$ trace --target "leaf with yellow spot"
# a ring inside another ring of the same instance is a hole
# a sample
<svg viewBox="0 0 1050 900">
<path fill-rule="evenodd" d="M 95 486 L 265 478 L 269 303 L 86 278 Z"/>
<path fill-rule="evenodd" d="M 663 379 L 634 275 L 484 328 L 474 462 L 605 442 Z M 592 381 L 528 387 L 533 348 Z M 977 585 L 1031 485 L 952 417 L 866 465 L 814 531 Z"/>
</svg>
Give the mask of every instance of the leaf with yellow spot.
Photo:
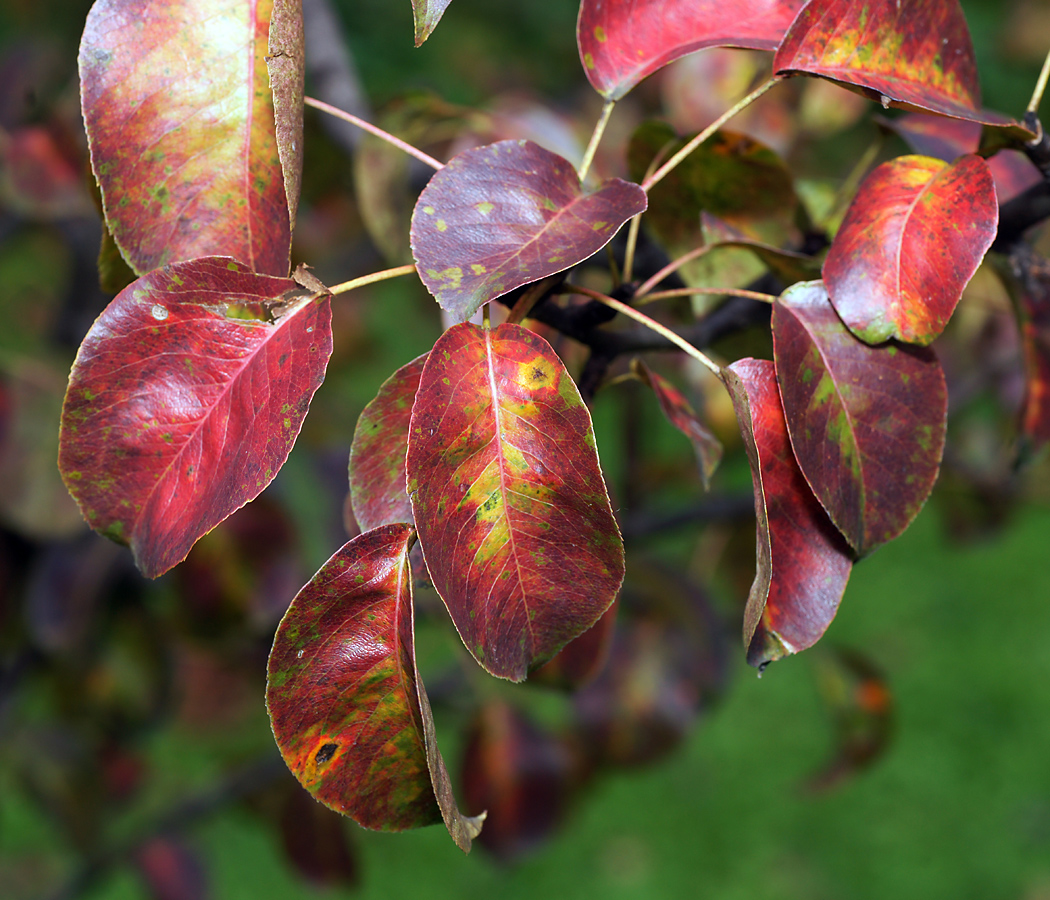
<svg viewBox="0 0 1050 900">
<path fill-rule="evenodd" d="M 835 313 L 822 281 L 795 284 L 774 303 L 772 329 L 777 376 L 792 449 L 811 489 L 859 556 L 865 555 L 900 534 L 917 515 L 936 481 L 945 440 L 947 391 L 942 370 L 931 349 L 893 342 L 870 346 L 853 336 Z"/>
<path fill-rule="evenodd" d="M 498 676 L 518 680 L 592 625 L 613 602 L 623 577 L 623 548 L 598 461 L 589 413 L 561 360 L 541 337 L 519 326 L 503 324 L 490 332 L 467 323 L 450 328 L 437 342 L 424 365 L 411 421 L 407 463 L 408 489 L 428 570 L 465 644 L 485 669 Z"/>
<path fill-rule="evenodd" d="M 275 739 L 292 773 L 317 800 L 368 828 L 394 832 L 444 821 L 456 844 L 467 853 L 484 816 L 464 817 L 455 803 L 445 765 L 436 746 L 431 709 L 415 664 L 412 583 L 408 554 L 415 535 L 410 525 L 398 524 L 373 529 L 343 546 L 298 594 L 279 625 L 269 659 L 266 701 Z"/>
<path fill-rule="evenodd" d="M 592 193 L 584 193 L 573 166 L 565 159 L 529 141 L 501 141 L 461 153 L 435 174 L 420 196 L 413 213 L 411 231 L 412 251 L 421 280 L 455 321 L 466 321 L 486 302 L 519 287 L 568 268 L 593 255 L 608 242 L 626 220 L 646 209 L 646 195 L 638 185 L 618 179 L 609 180 Z"/>
</svg>

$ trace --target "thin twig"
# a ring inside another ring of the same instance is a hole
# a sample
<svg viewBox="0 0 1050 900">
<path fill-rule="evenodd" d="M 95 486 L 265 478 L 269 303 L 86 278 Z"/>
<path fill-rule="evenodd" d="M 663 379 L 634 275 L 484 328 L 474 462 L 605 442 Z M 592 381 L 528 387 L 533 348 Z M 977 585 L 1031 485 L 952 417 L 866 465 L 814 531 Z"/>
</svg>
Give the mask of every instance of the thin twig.
<svg viewBox="0 0 1050 900">
<path fill-rule="evenodd" d="M 615 104 L 615 100 L 607 100 L 603 106 L 601 113 L 584 154 L 578 174 L 581 184 L 585 179 Z"/>
<path fill-rule="evenodd" d="M 1030 102 L 1027 108 L 1027 112 L 1037 115 L 1045 89 L 1050 78 L 1050 52 L 1048 52 Z"/>
<path fill-rule="evenodd" d="M 637 321 L 666 339 L 711 370 L 716 375 L 720 373 L 721 368 L 695 347 L 670 329 L 646 315 L 615 299 L 599 292 L 580 286 L 566 284 L 563 289 L 563 293 L 575 293 L 588 296 Z"/>
<path fill-rule="evenodd" d="M 635 294 L 635 298 L 639 299 L 647 295 L 655 286 L 689 262 L 701 257 L 717 247 L 718 243 L 703 245 L 673 260 L 640 285 Z"/>
<path fill-rule="evenodd" d="M 699 146 L 722 127 L 725 123 L 760 97 L 782 79 L 775 75 L 746 96 L 693 138 L 676 153 L 654 173 L 643 181 L 641 187 L 647 192 Z"/>
<path fill-rule="evenodd" d="M 409 264 L 374 273 L 344 282 L 329 288 L 329 293 L 335 295 L 345 293 L 367 285 L 405 275 L 415 273 L 416 269 L 413 264 Z"/>
<path fill-rule="evenodd" d="M 626 242 L 622 275 L 622 283 L 629 283 L 633 276 L 633 271 L 635 254 L 640 226 L 641 213 L 630 220 Z"/>
<path fill-rule="evenodd" d="M 639 303 L 650 303 L 658 300 L 697 295 L 735 296 L 750 298 L 766 303 L 774 303 L 778 297 L 770 294 L 743 289 L 712 287 L 686 287 L 651 293 L 634 299 Z"/>
<path fill-rule="evenodd" d="M 367 121 L 314 98 L 305 96 L 304 101 L 305 105 L 313 107 L 352 124 L 382 139 L 437 170 L 442 169 L 445 165 L 424 152 Z"/>
<path fill-rule="evenodd" d="M 881 133 L 869 146 L 847 176 L 836 193 L 836 198 L 831 209 L 819 224 L 820 228 L 826 228 L 829 223 L 834 222 L 843 207 L 850 204 L 862 180 L 883 147 L 883 139 Z"/>
</svg>

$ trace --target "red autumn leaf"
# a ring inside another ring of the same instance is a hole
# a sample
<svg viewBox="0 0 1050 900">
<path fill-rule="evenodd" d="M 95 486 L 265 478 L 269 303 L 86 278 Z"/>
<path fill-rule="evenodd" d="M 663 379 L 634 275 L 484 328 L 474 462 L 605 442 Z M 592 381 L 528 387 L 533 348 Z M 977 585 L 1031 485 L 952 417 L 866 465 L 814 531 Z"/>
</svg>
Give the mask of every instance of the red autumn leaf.
<svg viewBox="0 0 1050 900">
<path fill-rule="evenodd" d="M 646 77 L 667 64 L 691 52 L 716 46 L 774 50 L 805 0 L 738 0 L 730 4 L 715 0 L 582 0 L 576 29 L 579 52 L 587 76 L 595 90 L 611 101 L 619 99 Z"/>
<path fill-rule="evenodd" d="M 1020 325 L 1025 371 L 1025 395 L 1021 412 L 1021 433 L 1029 445 L 1028 450 L 1038 449 L 1050 439 L 1050 260 L 1033 254 L 1018 270 L 1021 278 L 1010 286 Z"/>
<path fill-rule="evenodd" d="M 977 155 L 966 155 L 949 165 L 928 156 L 903 156 L 880 165 L 863 182 L 831 244 L 822 272 L 834 307 L 846 325 L 859 338 L 874 345 L 890 338 L 927 345 L 943 331 L 967 285 L 994 239 L 998 224 L 998 206 L 993 179 L 986 163 Z"/>
<path fill-rule="evenodd" d="M 595 623 L 614 600 L 624 574 L 623 548 L 599 465 L 589 413 L 562 362 L 543 338 L 519 326 L 504 324 L 491 331 L 463 323 L 448 330 L 436 343 L 424 367 L 411 420 L 407 465 L 409 493 L 427 567 L 467 648 L 489 673 L 517 681 Z"/>
<path fill-rule="evenodd" d="M 268 51 L 265 58 L 273 100 L 274 114 L 274 129 L 289 214 L 290 227 L 294 229 L 300 192 L 303 162 L 303 127 L 305 60 L 305 37 L 303 23 L 302 0 L 274 0 L 268 33 Z"/>
<path fill-rule="evenodd" d="M 994 125 L 1019 126 L 1006 116 L 979 109 L 980 98 L 976 65 L 968 27 L 958 0 L 868 0 L 862 3 L 851 0 L 810 0 L 788 29 L 774 59 L 774 72 L 779 75 L 804 74 L 825 77 L 879 100 L 883 105 L 934 113 Z"/>
<path fill-rule="evenodd" d="M 116 297 L 93 325 L 81 347 L 71 373 L 61 420 L 59 466 L 65 481 L 91 527 L 131 547 L 142 573 L 155 578 L 182 560 L 196 540 L 268 486 L 286 460 L 332 352 L 331 315 L 328 295 L 299 297 L 297 285 L 289 279 L 257 275 L 226 257 L 172 264 L 140 278 Z M 287 311 L 274 322 L 268 318 L 285 307 Z"/>
<path fill-rule="evenodd" d="M 80 50 L 82 105 L 94 172 L 101 188 L 106 221 L 125 258 L 138 275 L 169 263 L 209 256 L 232 256 L 257 273 L 284 276 L 289 270 L 290 223 L 275 128 L 273 102 L 265 60 L 271 3 L 240 0 L 175 0 L 150 7 L 148 15 L 136 0 L 97 0 L 88 16 Z"/>
<path fill-rule="evenodd" d="M 413 521 L 411 504 L 406 489 L 406 458 L 410 420 L 421 373 L 428 354 L 424 354 L 399 369 L 384 382 L 377 395 L 363 410 L 356 426 L 349 461 L 349 476 L 351 499 L 355 519 L 362 530 L 367 531 L 381 525 Z"/>
<path fill-rule="evenodd" d="M 415 44 L 418 48 L 431 35 L 451 0 L 412 0 L 415 35 Z"/>
<path fill-rule="evenodd" d="M 529 682 L 551 685 L 571 690 L 575 690 L 591 682 L 599 673 L 607 661 L 614 633 L 618 610 L 618 602 L 614 601 L 595 625 L 568 643 L 550 660 L 529 676 Z"/>
<path fill-rule="evenodd" d="M 722 377 L 732 398 L 751 465 L 757 520 L 757 569 L 744 614 L 744 640 L 749 664 L 762 669 L 770 662 L 811 647 L 821 637 L 836 614 L 852 568 L 851 550 L 811 491 L 792 453 L 772 361 L 743 359 L 723 370 Z"/>
<path fill-rule="evenodd" d="M 708 489 L 710 481 L 722 457 L 723 449 L 721 444 L 711 431 L 702 424 L 686 397 L 669 381 L 653 371 L 639 358 L 632 361 L 631 368 L 640 380 L 652 389 L 666 418 L 693 443 L 704 488 Z"/>
<path fill-rule="evenodd" d="M 603 248 L 625 221 L 646 209 L 646 195 L 639 186 L 616 178 L 606 182 L 594 193 L 584 194 L 571 163 L 527 140 L 500 142 L 462 152 L 435 174 L 418 199 L 412 218 L 411 245 L 420 278 L 442 307 L 458 321 L 467 321 L 481 305 L 516 288 L 569 268 Z"/>
<path fill-rule="evenodd" d="M 295 598 L 277 630 L 268 665 L 267 706 L 277 744 L 292 773 L 319 801 L 371 829 L 398 831 L 444 821 L 458 846 L 467 853 L 484 817 L 463 817 L 454 801 L 448 776 L 434 738 L 431 710 L 415 664 L 412 588 L 408 554 L 415 535 L 410 525 L 398 524 L 375 529 L 351 540 L 329 560 Z"/>
<path fill-rule="evenodd" d="M 837 316 L 820 281 L 790 287 L 773 306 L 772 328 L 777 377 L 793 451 L 811 489 L 860 557 L 901 533 L 918 513 L 936 481 L 945 439 L 947 394 L 944 376 L 935 355 L 927 348 L 889 343 L 871 347 L 851 335 Z"/>
</svg>

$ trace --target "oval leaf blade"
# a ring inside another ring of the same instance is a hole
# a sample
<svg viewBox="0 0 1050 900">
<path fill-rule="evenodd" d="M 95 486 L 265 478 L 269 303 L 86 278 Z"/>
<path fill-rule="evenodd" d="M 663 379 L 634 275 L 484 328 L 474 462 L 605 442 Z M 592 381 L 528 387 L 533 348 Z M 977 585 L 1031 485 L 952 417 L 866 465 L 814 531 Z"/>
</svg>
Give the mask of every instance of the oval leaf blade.
<svg viewBox="0 0 1050 900">
<path fill-rule="evenodd" d="M 730 47 L 771 50 L 776 47 L 805 0 L 738 0 L 730 4 L 718 0 L 582 0 L 577 25 L 577 40 L 581 60 L 591 85 L 606 99 L 617 101 L 647 76 L 686 54 L 709 47 Z"/>
<path fill-rule="evenodd" d="M 259 273 L 283 276 L 289 271 L 290 223 L 275 128 L 273 101 L 265 58 L 272 0 L 172 0 L 143 14 L 142 4 L 131 0 L 98 0 L 89 13 L 80 49 L 81 97 L 93 168 L 101 189 L 106 221 L 124 257 L 138 275 L 173 262 L 209 256 L 232 256 Z"/>
<path fill-rule="evenodd" d="M 370 829 L 397 831 L 445 821 L 455 841 L 466 853 L 480 830 L 481 817 L 463 817 L 452 799 L 448 776 L 433 738 L 432 715 L 415 664 L 413 610 L 408 552 L 415 535 L 410 525 L 400 524 L 378 528 L 354 538 L 340 549 L 296 596 L 278 628 L 269 659 L 266 702 L 277 744 L 292 773 L 316 799 Z"/>
<path fill-rule="evenodd" d="M 844 323 L 858 337 L 872 345 L 893 338 L 926 346 L 942 332 L 969 282 L 995 237 L 999 220 L 995 184 L 986 162 L 972 153 L 949 165 L 927 156 L 903 156 L 878 166 L 861 185 L 829 250 L 822 272 L 831 300 Z"/>
<path fill-rule="evenodd" d="M 142 277 L 117 296 L 90 329 L 74 362 L 62 415 L 59 466 L 67 486 L 93 528 L 131 547 L 142 573 L 154 578 L 183 560 L 195 541 L 266 488 L 286 460 L 332 353 L 331 316 L 328 294 L 294 300 L 282 318 L 267 322 L 269 309 L 297 287 L 292 280 L 253 274 L 226 257 L 175 264 Z"/>
<path fill-rule="evenodd" d="M 405 463 L 411 414 L 423 367 L 428 355 L 424 354 L 399 369 L 382 385 L 377 395 L 362 411 L 355 430 L 349 463 L 349 477 L 351 502 L 356 520 L 364 532 L 381 525 L 412 521 L 412 508 L 406 489 L 406 474 Z"/>
<path fill-rule="evenodd" d="M 758 566 L 744 614 L 744 639 L 749 664 L 760 668 L 777 659 L 810 647 L 821 637 L 836 614 L 852 568 L 852 552 L 811 491 L 792 453 L 772 361 L 743 359 L 724 369 L 722 376 L 734 404 L 751 465 L 755 493 L 758 552 Z"/>
<path fill-rule="evenodd" d="M 407 462 L 409 493 L 427 567 L 467 648 L 484 668 L 495 675 L 519 681 L 576 636 L 592 626 L 614 600 L 624 574 L 623 548 L 599 465 L 589 413 L 562 362 L 543 339 L 519 326 L 504 324 L 491 331 L 461 323 L 439 338 L 424 367 L 411 421 Z"/>
<path fill-rule="evenodd" d="M 821 281 L 794 285 L 774 304 L 772 327 L 777 376 L 793 452 L 812 490 L 858 555 L 863 556 L 900 534 L 919 512 L 936 480 L 944 444 L 948 393 L 941 368 L 930 348 L 890 343 L 872 347 L 856 339 L 843 325 L 833 309 Z"/>
<path fill-rule="evenodd" d="M 421 281 L 457 322 L 467 321 L 482 304 L 523 285 L 569 268 L 601 249 L 626 220 L 646 209 L 646 195 L 639 186 L 616 178 L 606 182 L 594 193 L 584 194 L 575 171 L 569 161 L 526 140 L 500 142 L 462 152 L 435 174 L 418 199 L 412 218 L 411 241 L 413 254 Z"/>
<path fill-rule="evenodd" d="M 774 58 L 774 72 L 779 75 L 802 73 L 828 78 L 880 100 L 884 105 L 931 112 L 993 125 L 1017 125 L 1010 118 L 979 109 L 980 99 L 976 63 L 968 27 L 958 0 L 872 0 L 862 3 L 851 0 L 810 0 L 789 28 Z"/>
</svg>

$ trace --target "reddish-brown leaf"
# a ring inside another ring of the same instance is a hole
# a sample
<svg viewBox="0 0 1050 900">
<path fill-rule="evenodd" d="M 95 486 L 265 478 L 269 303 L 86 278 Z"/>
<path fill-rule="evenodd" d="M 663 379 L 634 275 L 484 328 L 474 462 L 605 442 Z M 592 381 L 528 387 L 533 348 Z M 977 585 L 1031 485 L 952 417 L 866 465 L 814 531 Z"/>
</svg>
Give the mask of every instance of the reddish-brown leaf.
<svg viewBox="0 0 1050 900">
<path fill-rule="evenodd" d="M 419 46 L 426 41 L 435 28 L 451 0 L 412 0 L 415 35 L 415 46 Z"/>
<path fill-rule="evenodd" d="M 855 335 L 872 345 L 893 338 L 926 346 L 943 331 L 966 287 L 995 237 L 998 223 L 998 206 L 993 178 L 983 158 L 970 154 L 949 165 L 927 156 L 903 156 L 880 165 L 863 182 L 832 242 L 823 269 L 826 286 L 838 314 Z"/>
<path fill-rule="evenodd" d="M 97 320 L 83 342 L 72 370 L 62 416 L 59 465 L 67 486 L 93 528 L 131 547 L 141 571 L 154 578 L 184 559 L 195 541 L 268 485 L 287 458 L 332 351 L 331 314 L 328 295 L 302 296 L 291 279 L 252 274 L 228 257 L 179 263 L 149 273 L 121 292 Z M 284 310 L 275 322 L 269 314 Z"/>
<path fill-rule="evenodd" d="M 579 689 L 594 680 L 607 661 L 614 633 L 619 604 L 615 600 L 595 625 L 568 643 L 550 660 L 529 676 L 529 681 L 573 690 Z"/>
<path fill-rule="evenodd" d="M 710 481 L 722 457 L 723 449 L 721 444 L 711 431 L 702 424 L 686 397 L 669 381 L 651 370 L 642 359 L 635 358 L 631 365 L 632 371 L 647 385 L 652 389 L 666 418 L 693 442 L 704 489 L 708 489 Z"/>
<path fill-rule="evenodd" d="M 979 84 L 971 39 L 963 12 L 956 0 L 810 0 L 788 29 L 774 59 L 774 71 L 778 75 L 803 73 L 831 79 L 880 101 L 884 105 L 924 111 L 995 125 L 1017 125 L 1007 117 L 980 109 Z"/>
<path fill-rule="evenodd" d="M 364 532 L 381 525 L 413 521 L 411 504 L 406 489 L 406 470 L 405 466 L 412 409 L 427 354 L 424 354 L 399 369 L 384 382 L 377 395 L 363 410 L 356 426 L 349 461 L 349 478 L 352 507 L 356 521 Z"/>
<path fill-rule="evenodd" d="M 303 130 L 305 55 L 305 38 L 303 24 L 302 0 L 274 0 L 268 34 L 268 53 L 265 59 L 273 98 L 275 135 L 289 214 L 290 228 L 294 229 L 301 185 L 303 158 Z"/>
<path fill-rule="evenodd" d="M 89 13 L 80 49 L 82 105 L 94 171 L 102 192 L 106 221 L 123 255 L 138 275 L 172 262 L 211 256 L 232 256 L 257 273 L 284 276 L 289 270 L 290 223 L 275 128 L 273 101 L 265 59 L 272 0 L 177 0 L 145 6 L 134 0 L 98 0 Z"/>
<path fill-rule="evenodd" d="M 587 76 L 595 90 L 608 99 L 618 100 L 651 73 L 686 54 L 705 48 L 717 46 L 774 50 L 805 0 L 736 0 L 732 4 L 713 0 L 583 0 L 578 17 L 577 38 L 580 56 Z"/>
<path fill-rule="evenodd" d="M 639 186 L 616 178 L 606 182 L 594 193 L 584 194 L 574 168 L 567 160 L 527 140 L 499 142 L 460 153 L 433 177 L 418 199 L 413 215 L 411 237 L 413 254 L 421 280 L 455 321 L 466 322 L 481 305 L 518 287 L 571 267 L 603 247 L 626 220 L 646 209 L 646 195 Z"/>
<path fill-rule="evenodd" d="M 347 832 L 346 819 L 316 801 L 296 784 L 288 779 L 288 788 L 280 808 L 279 830 L 286 857 L 298 873 L 315 887 L 352 889 L 360 883 L 359 865 Z"/>
<path fill-rule="evenodd" d="M 292 773 L 318 800 L 369 828 L 396 831 L 435 823 L 444 818 L 452 838 L 466 853 L 480 830 L 481 817 L 463 817 L 452 798 L 450 782 L 435 741 L 429 703 L 415 664 L 412 589 L 408 553 L 415 534 L 408 524 L 380 527 L 355 538 L 338 551 L 297 595 L 278 629 L 268 663 L 267 706 L 277 744 Z"/>
<path fill-rule="evenodd" d="M 1050 439 L 1050 260 L 1033 254 L 1019 270 L 1020 278 L 1010 286 L 1020 325 L 1026 377 L 1024 401 L 1021 412 L 1021 433 L 1029 445 L 1028 450 L 1038 449 Z"/>
<path fill-rule="evenodd" d="M 755 495 L 757 527 L 757 569 L 744 614 L 744 640 L 749 664 L 763 669 L 770 662 L 812 646 L 821 637 L 836 614 L 852 568 L 852 552 L 811 491 L 792 453 L 772 361 L 743 359 L 723 370 L 722 377 L 732 397 L 751 466 Z"/>
<path fill-rule="evenodd" d="M 440 337 L 426 360 L 412 415 L 407 463 L 409 493 L 427 567 L 466 646 L 482 666 L 495 675 L 518 681 L 598 620 L 614 599 L 624 575 L 622 543 L 600 470 L 589 413 L 562 362 L 543 339 L 520 326 L 504 324 L 491 331 L 461 323 Z"/>
<path fill-rule="evenodd" d="M 920 510 L 936 480 L 944 444 L 946 423 L 947 393 L 943 372 L 931 349 L 891 342 L 873 347 L 855 338 L 839 320 L 820 281 L 794 285 L 774 305 L 772 327 L 777 376 L 793 452 L 812 490 L 858 555 L 863 556 L 901 533 Z"/>
</svg>

